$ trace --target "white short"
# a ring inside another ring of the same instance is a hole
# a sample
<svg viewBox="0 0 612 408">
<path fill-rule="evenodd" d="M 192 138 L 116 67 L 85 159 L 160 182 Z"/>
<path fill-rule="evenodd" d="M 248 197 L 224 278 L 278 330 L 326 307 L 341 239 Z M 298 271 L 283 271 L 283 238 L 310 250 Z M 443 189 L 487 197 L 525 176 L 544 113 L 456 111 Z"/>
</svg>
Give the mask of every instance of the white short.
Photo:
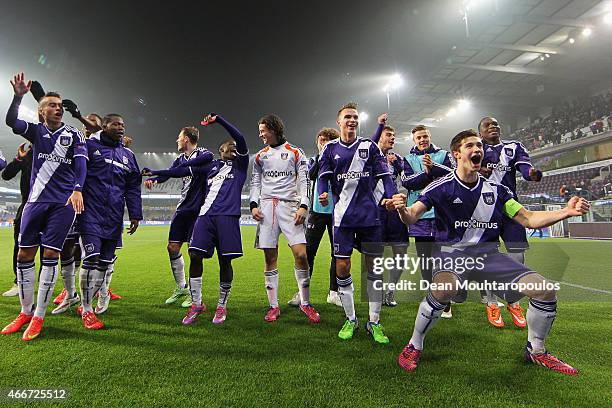
<svg viewBox="0 0 612 408">
<path fill-rule="evenodd" d="M 292 201 L 268 200 L 262 200 L 259 208 L 263 215 L 264 219 L 258 223 L 255 248 L 262 249 L 277 248 L 279 235 L 282 232 L 287 240 L 289 246 L 306 243 L 305 234 L 305 223 L 300 225 L 295 225 L 294 216 L 299 207 L 299 203 Z"/>
</svg>

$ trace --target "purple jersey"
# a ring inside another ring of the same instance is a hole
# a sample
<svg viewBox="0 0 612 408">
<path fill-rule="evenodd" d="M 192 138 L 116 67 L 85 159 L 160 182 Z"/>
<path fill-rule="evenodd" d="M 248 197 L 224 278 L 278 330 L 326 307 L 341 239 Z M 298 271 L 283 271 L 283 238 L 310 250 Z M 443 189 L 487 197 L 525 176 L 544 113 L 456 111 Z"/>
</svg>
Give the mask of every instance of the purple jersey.
<svg viewBox="0 0 612 408">
<path fill-rule="evenodd" d="M 318 195 L 327 191 L 328 180 L 330 183 L 333 196 L 334 208 L 334 227 L 360 228 L 380 225 L 378 206 L 374 192 L 378 179 L 382 178 L 385 183 L 385 189 L 384 197 L 389 197 L 394 193 L 388 165 L 377 145 L 369 139 L 358 138 L 348 145 L 338 139 L 330 141 L 324 148 L 319 161 L 320 165 L 318 189 Z"/>
<path fill-rule="evenodd" d="M 74 158 L 80 156 L 87 158 L 87 149 L 84 135 L 74 127 L 64 124 L 57 130 L 51 131 L 43 123 L 35 124 L 18 120 L 12 130 L 32 143 L 33 147 L 33 159 L 28 202 L 37 203 L 58 203 L 65 204 L 74 190 L 83 187 L 75 184 L 76 177 L 74 165 Z"/>
<path fill-rule="evenodd" d="M 529 155 L 526 149 L 520 142 L 514 141 L 503 141 L 496 145 L 490 145 L 483 142 L 484 154 L 482 167 L 492 170 L 489 180 L 498 183 L 502 184 L 507 187 L 516 195 L 516 172 L 518 169 L 526 180 L 530 181 L 529 171 L 532 167 Z"/>
<path fill-rule="evenodd" d="M 123 228 L 124 209 L 127 205 L 129 219 L 142 220 L 142 210 L 141 187 L 142 177 L 134 153 L 120 142 L 113 142 L 103 134 L 101 137 L 94 136 L 87 139 L 87 145 L 89 156 L 87 176 L 83 194 L 85 206 L 85 210 L 79 217 L 79 233 L 93 235 L 106 239 L 119 239 Z"/>
<path fill-rule="evenodd" d="M 503 220 L 507 217 L 504 210 L 505 203 L 514 198 L 509 188 L 500 184 L 492 182 L 479 175 L 477 184 L 471 188 L 458 179 L 456 170 L 433 182 L 423 190 L 418 199 L 429 209 L 434 208 L 436 216 L 436 241 L 452 244 L 453 247 L 460 248 L 472 246 L 483 243 L 498 243 Z"/>
<path fill-rule="evenodd" d="M 246 179 L 249 162 L 249 157 L 248 152 L 242 154 L 238 153 L 236 159 L 231 161 L 215 160 L 211 163 L 212 166 L 207 173 L 208 177 L 207 182 L 208 186 L 204 202 L 200 210 L 199 215 L 211 215 L 240 216 L 241 198 L 241 192 Z M 194 168 L 192 173 L 197 174 L 197 172 Z"/>
<path fill-rule="evenodd" d="M 177 205 L 176 210 L 177 212 L 186 211 L 197 213 L 202 205 L 206 191 L 205 175 L 200 174 L 194 174 L 191 176 L 182 177 L 181 197 Z M 179 166 L 191 159 L 193 159 L 202 155 L 208 155 L 212 156 L 211 152 L 204 148 L 197 148 L 188 156 L 182 154 L 178 156 L 172 164 L 171 168 Z"/>
</svg>

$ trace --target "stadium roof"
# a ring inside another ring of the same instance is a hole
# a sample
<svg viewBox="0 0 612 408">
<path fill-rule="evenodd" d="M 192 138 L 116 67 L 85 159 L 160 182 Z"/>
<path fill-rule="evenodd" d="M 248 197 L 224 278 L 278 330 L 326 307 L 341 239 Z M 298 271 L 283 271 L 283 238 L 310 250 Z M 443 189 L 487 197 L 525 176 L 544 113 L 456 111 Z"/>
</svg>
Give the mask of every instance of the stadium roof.
<svg viewBox="0 0 612 408">
<path fill-rule="evenodd" d="M 590 94 L 601 82 L 610 80 L 612 36 L 602 20 L 611 5 L 598 0 L 525 0 L 505 1 L 481 0 L 463 3 L 463 12 L 467 12 L 467 33 L 448 49 L 448 55 L 429 75 L 415 83 L 402 94 L 400 104 L 391 116 L 392 122 L 407 125 L 425 122 L 434 126 L 444 120 L 450 108 L 456 105 L 458 100 L 465 99 L 480 107 L 504 117 L 508 121 L 531 115 L 542 107 L 558 104 L 563 97 Z"/>
</svg>

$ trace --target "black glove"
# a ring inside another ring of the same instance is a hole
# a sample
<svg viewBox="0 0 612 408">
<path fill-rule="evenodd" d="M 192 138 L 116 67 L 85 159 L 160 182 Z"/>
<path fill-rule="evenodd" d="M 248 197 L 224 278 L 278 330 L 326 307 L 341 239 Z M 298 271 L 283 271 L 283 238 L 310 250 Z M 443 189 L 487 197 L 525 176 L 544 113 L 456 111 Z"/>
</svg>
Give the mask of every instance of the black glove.
<svg viewBox="0 0 612 408">
<path fill-rule="evenodd" d="M 30 91 L 37 102 L 41 102 L 39 101 L 44 97 L 45 93 L 45 92 L 42 86 L 39 82 L 35 80 L 35 81 L 32 82 L 30 89 Z"/>
<path fill-rule="evenodd" d="M 65 110 L 71 113 L 72 117 L 77 119 L 81 117 L 81 114 L 77 106 L 73 101 L 68 99 L 63 99 L 62 104 Z"/>
</svg>

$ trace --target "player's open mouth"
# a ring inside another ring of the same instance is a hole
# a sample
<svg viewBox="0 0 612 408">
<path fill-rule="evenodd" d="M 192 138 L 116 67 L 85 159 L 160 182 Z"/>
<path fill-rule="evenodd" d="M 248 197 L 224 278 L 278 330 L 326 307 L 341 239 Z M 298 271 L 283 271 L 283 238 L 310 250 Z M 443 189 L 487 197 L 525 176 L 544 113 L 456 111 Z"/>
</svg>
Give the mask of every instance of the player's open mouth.
<svg viewBox="0 0 612 408">
<path fill-rule="evenodd" d="M 482 160 L 482 156 L 479 154 L 474 154 L 470 159 L 470 161 L 474 164 L 480 165 Z"/>
</svg>

